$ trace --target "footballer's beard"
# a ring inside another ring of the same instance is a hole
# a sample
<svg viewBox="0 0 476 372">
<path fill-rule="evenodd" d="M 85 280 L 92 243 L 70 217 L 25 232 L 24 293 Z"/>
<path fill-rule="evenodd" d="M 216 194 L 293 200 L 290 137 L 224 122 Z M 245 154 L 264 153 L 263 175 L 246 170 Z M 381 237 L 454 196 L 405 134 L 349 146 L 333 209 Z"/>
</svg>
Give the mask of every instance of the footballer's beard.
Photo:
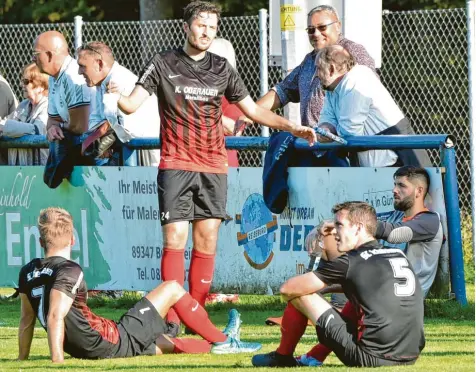
<svg viewBox="0 0 476 372">
<path fill-rule="evenodd" d="M 394 209 L 400 211 L 405 211 L 411 209 L 414 205 L 414 199 L 412 195 L 411 195 L 399 200 L 394 200 Z"/>
<path fill-rule="evenodd" d="M 192 38 L 192 37 L 189 36 L 187 39 L 187 44 L 188 42 L 189 46 L 195 49 L 203 52 L 204 51 L 208 50 L 211 44 L 211 41 L 206 47 L 199 44 L 199 42 L 194 42 Z"/>
</svg>

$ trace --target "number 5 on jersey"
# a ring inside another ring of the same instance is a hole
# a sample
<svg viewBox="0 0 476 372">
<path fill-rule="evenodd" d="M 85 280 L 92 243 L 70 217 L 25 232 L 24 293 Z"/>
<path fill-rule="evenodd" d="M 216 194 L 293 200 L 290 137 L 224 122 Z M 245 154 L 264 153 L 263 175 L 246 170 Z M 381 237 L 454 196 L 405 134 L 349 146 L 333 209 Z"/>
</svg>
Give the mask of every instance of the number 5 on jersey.
<svg viewBox="0 0 476 372">
<path fill-rule="evenodd" d="M 413 295 L 415 291 L 416 282 L 414 274 L 408 266 L 408 262 L 406 258 L 400 257 L 402 258 L 396 258 L 388 259 L 391 265 L 393 270 L 394 276 L 397 279 L 405 279 L 405 284 L 395 283 L 394 286 L 394 292 L 397 297 L 405 297 Z"/>
</svg>

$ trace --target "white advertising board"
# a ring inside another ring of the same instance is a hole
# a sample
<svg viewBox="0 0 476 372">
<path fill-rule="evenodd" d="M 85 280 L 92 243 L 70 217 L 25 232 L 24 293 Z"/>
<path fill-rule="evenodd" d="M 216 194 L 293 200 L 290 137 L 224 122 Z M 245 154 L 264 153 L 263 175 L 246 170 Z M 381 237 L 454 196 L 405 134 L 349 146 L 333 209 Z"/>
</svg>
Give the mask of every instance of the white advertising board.
<svg viewBox="0 0 476 372">
<path fill-rule="evenodd" d="M 163 246 L 156 190 L 157 169 L 146 167 L 77 167 L 70 182 L 65 181 L 58 189 L 51 190 L 42 183 L 42 167 L 3 167 L 0 190 L 0 286 L 16 286 L 20 268 L 33 258 L 41 256 L 42 250 L 38 243 L 37 215 L 41 209 L 50 206 L 60 206 L 70 211 L 74 218 L 76 241 L 72 258 L 82 265 L 90 289 L 114 289 L 151 290 L 161 281 L 160 262 Z M 393 169 L 351 168 L 291 168 L 289 175 L 290 196 L 288 208 L 280 215 L 273 215 L 264 204 L 262 193 L 262 168 L 229 168 L 227 216 L 220 229 L 213 290 L 264 293 L 278 288 L 288 278 L 306 271 L 309 259 L 303 244 L 307 233 L 323 219 L 332 217 L 331 209 L 334 204 L 349 200 L 366 200 L 374 205 L 380 217 L 386 218 L 393 210 Z M 429 169 L 431 177 L 431 199 L 428 206 L 440 213 L 446 227 L 446 218 L 441 177 L 438 168 Z M 187 272 L 190 261 L 192 245 L 190 237 L 185 254 Z"/>
</svg>

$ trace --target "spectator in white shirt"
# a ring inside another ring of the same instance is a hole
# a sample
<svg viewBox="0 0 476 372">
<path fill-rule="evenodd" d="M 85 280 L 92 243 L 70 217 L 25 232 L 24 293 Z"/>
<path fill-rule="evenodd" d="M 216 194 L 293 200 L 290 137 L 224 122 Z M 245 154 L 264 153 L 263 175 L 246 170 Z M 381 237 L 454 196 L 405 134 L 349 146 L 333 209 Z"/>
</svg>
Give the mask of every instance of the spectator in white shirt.
<svg viewBox="0 0 476 372">
<path fill-rule="evenodd" d="M 372 70 L 366 66 L 356 65 L 354 57 L 345 49 L 337 44 L 322 49 L 316 57 L 316 63 L 318 67 L 318 76 L 325 91 L 325 98 L 324 105 L 320 114 L 319 124 L 325 128 L 331 125 L 341 137 L 351 136 L 391 134 L 415 134 L 410 124 L 387 90 Z M 399 151 L 385 150 L 370 150 L 358 152 L 358 163 L 352 164 L 367 167 L 380 167 L 405 165 L 424 166 L 432 166 L 425 150 L 403 150 Z M 320 142 L 329 141 L 324 137 L 319 137 Z"/>
<path fill-rule="evenodd" d="M 45 135 L 48 116 L 48 75 L 41 73 L 37 66 L 33 62 L 25 67 L 22 76 L 22 83 L 24 99 L 15 110 L 6 118 L 0 121 L 0 136 L 13 137 L 19 137 L 30 134 Z M 8 148 L 8 165 L 45 165 L 48 155 L 48 150 L 44 149 L 26 149 Z"/>
<path fill-rule="evenodd" d="M 151 95 L 135 114 L 125 115 L 117 106 L 117 101 L 121 95 L 107 92 L 107 86 L 111 80 L 117 84 L 123 93 L 129 95 L 135 87 L 138 77 L 129 70 L 118 63 L 115 59 L 111 48 L 105 43 L 98 41 L 94 41 L 81 46 L 78 50 L 78 58 L 79 72 L 85 79 L 88 86 L 97 88 L 92 111 L 89 120 L 90 132 L 103 125 L 113 130 L 120 141 L 124 143 L 135 137 L 160 137 L 160 119 L 158 111 L 157 96 Z M 159 166 L 160 150 L 139 150 L 139 165 Z"/>
</svg>

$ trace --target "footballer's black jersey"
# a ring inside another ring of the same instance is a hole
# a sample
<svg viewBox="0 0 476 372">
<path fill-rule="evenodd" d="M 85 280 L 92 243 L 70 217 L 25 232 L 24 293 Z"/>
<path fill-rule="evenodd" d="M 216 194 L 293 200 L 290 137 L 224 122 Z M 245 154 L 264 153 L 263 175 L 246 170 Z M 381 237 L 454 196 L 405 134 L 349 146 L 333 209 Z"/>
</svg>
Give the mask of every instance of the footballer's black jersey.
<svg viewBox="0 0 476 372">
<path fill-rule="evenodd" d="M 27 296 L 41 324 L 46 331 L 51 289 L 55 289 L 62 292 L 73 299 L 73 303 L 64 320 L 65 326 L 64 351 L 74 357 L 81 358 L 107 358 L 119 341 L 119 334 L 116 323 L 112 321 L 93 314 L 86 304 L 87 298 L 87 288 L 82 269 L 77 263 L 58 256 L 41 259 L 36 258 L 22 268 L 19 277 L 19 291 Z"/>
<path fill-rule="evenodd" d="M 162 139 L 160 169 L 172 169 L 213 173 L 227 173 L 227 159 L 222 121 L 222 110 L 221 106 L 223 95 L 231 103 L 239 102 L 249 94 L 243 82 L 236 71 L 223 57 L 207 52 L 202 60 L 196 61 L 191 58 L 181 49 L 165 51 L 154 56 L 144 69 L 137 84 L 141 86 L 151 94 L 156 93 L 158 99 L 161 122 L 161 141 Z"/>
<path fill-rule="evenodd" d="M 332 261 L 322 261 L 315 274 L 320 279 L 327 284 L 341 284 L 347 297 L 360 312 L 363 317 L 360 323 L 362 335 L 358 342 L 359 346 L 367 352 L 377 357 L 397 361 L 415 360 L 419 355 L 425 344 L 423 325 L 423 297 L 421 287 L 415 276 L 413 269 L 402 251 L 398 249 L 385 249 L 375 240 L 363 245 Z"/>
</svg>

